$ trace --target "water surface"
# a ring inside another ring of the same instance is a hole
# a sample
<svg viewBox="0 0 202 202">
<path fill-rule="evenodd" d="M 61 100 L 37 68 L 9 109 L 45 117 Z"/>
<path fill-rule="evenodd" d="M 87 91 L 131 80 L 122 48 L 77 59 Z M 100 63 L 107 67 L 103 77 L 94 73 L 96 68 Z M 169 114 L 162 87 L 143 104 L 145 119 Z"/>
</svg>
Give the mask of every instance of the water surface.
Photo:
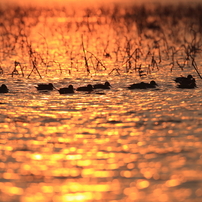
<svg viewBox="0 0 202 202">
<path fill-rule="evenodd" d="M 165 8 L 161 6 L 158 15 L 150 11 L 144 11 L 144 7 L 123 10 L 114 8 L 110 11 L 105 8 L 84 10 L 84 14 L 79 13 L 80 17 L 66 10 L 43 10 L 32 9 L 27 13 L 23 10 L 15 8 L 10 16 L 4 12 L 4 20 L 1 29 L 1 67 L 3 71 L 0 79 L 0 83 L 5 83 L 9 89 L 9 93 L 0 94 L 0 201 L 4 202 L 52 201 L 57 202 L 66 201 L 155 202 L 200 202 L 202 198 L 202 120 L 202 82 L 194 67 L 200 72 L 201 60 L 201 36 L 198 32 L 201 28 L 197 17 L 199 9 L 190 15 L 191 6 L 183 11 L 189 14 L 182 18 L 179 9 L 177 14 L 168 9 L 166 15 L 162 14 Z M 112 84 L 111 90 L 97 90 L 91 93 L 77 92 L 71 95 L 60 95 L 56 90 L 48 92 L 38 92 L 35 87 L 40 82 L 52 82 L 57 89 L 72 84 L 76 87 L 89 84 L 95 84 L 107 80 Z M 177 89 L 173 79 L 177 76 L 191 74 L 196 78 L 198 88 L 192 89 Z M 127 90 L 127 86 L 136 82 L 154 80 L 160 85 L 155 89 Z M 136 21 L 140 16 L 143 21 Z"/>
</svg>

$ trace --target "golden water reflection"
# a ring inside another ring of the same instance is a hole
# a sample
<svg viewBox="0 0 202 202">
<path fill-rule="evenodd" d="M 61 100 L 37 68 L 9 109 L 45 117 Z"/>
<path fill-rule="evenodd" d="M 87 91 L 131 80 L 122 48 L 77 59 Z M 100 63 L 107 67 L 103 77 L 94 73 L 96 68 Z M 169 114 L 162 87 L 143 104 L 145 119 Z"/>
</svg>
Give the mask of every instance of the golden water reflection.
<svg viewBox="0 0 202 202">
<path fill-rule="evenodd" d="M 87 101 L 85 97 L 75 95 L 70 99 L 58 96 L 55 91 L 48 95 L 39 94 L 22 105 L 21 97 L 15 98 L 7 104 L 10 109 L 4 118 L 7 122 L 1 130 L 2 134 L 1 139 L 0 167 L 1 171 L 1 196 L 4 201 L 90 201 L 155 201 L 186 200 L 194 196 L 200 200 L 201 170 L 201 145 L 200 136 L 196 135 L 197 131 L 201 132 L 200 125 L 195 129 L 190 125 L 183 121 L 186 116 L 186 111 L 183 112 L 181 106 L 175 106 L 166 104 L 160 108 L 163 113 L 158 113 L 158 117 L 153 115 L 159 110 L 160 99 L 161 94 L 157 91 L 153 99 L 153 106 L 151 101 L 146 99 L 147 95 L 139 95 L 138 99 L 134 100 L 134 92 L 130 92 L 130 96 L 127 98 L 130 105 L 124 104 L 125 97 L 120 96 L 113 100 L 107 93 L 102 99 L 107 101 L 107 105 L 96 95 L 90 94 L 91 100 Z M 149 103 L 140 104 L 142 96 Z M 191 127 L 195 134 L 189 133 L 186 126 Z M 191 122 L 190 115 L 186 117 Z M 201 118 L 195 118 L 199 123 Z M 193 161 L 198 167 L 193 166 Z M 30 111 L 30 107 L 36 109 Z M 178 110 L 178 116 L 174 112 Z M 118 103 L 123 103 L 121 107 Z M 196 109 L 200 107 L 195 105 Z M 122 93 L 121 89 L 118 94 Z"/>
</svg>

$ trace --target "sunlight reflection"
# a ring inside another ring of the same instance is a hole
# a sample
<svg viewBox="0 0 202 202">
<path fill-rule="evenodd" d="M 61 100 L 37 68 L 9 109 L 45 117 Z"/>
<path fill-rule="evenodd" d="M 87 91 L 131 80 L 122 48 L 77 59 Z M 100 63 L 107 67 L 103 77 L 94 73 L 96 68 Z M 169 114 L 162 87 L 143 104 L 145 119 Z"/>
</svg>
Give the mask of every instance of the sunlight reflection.
<svg viewBox="0 0 202 202">
<path fill-rule="evenodd" d="M 181 183 L 180 182 L 179 180 L 171 179 L 173 180 L 169 180 L 166 182 L 166 186 L 171 187 L 177 186 Z"/>
<path fill-rule="evenodd" d="M 42 160 L 43 158 L 44 157 L 40 154 L 33 154 L 32 157 L 32 159 L 37 160 Z"/>
<path fill-rule="evenodd" d="M 164 7 L 159 4 L 154 6 L 121 6 L 117 5 L 105 5 L 81 10 L 70 7 L 20 7 L 0 8 L 0 77 L 1 84 L 6 83 L 9 88 L 9 93 L 1 93 L 0 110 L 0 201 L 37 202 L 54 202 L 69 201 L 92 202 L 96 201 L 125 202 L 158 202 L 183 201 L 197 201 L 201 199 L 202 175 L 202 145 L 201 135 L 202 129 L 200 80 L 193 67 L 201 63 L 201 25 L 198 20 L 201 13 L 201 7 Z M 93 84 L 109 81 L 112 89 L 95 89 L 91 91 L 60 94 L 59 89 L 71 84 L 76 88 L 89 84 Z M 174 76 L 183 75 L 192 72 L 197 81 L 198 89 L 180 89 L 175 87 Z M 127 89 L 130 84 L 143 81 L 148 82 L 153 79 L 158 80 L 159 88 L 143 89 Z M 50 82 L 56 87 L 52 90 L 42 91 L 36 89 L 37 84 Z M 197 71 L 201 73 L 200 64 Z"/>
<path fill-rule="evenodd" d="M 84 193 L 69 194 L 64 194 L 66 195 L 62 196 L 62 201 L 83 201 L 92 200 L 93 197 L 91 193 L 90 192 L 86 192 Z"/>
</svg>

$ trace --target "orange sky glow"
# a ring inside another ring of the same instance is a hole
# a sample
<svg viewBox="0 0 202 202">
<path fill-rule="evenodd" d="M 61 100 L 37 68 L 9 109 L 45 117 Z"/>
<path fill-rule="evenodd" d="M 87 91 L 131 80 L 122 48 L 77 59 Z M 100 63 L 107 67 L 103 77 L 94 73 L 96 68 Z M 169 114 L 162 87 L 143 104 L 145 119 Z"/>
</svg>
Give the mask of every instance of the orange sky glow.
<svg viewBox="0 0 202 202">
<path fill-rule="evenodd" d="M 13 4 L 34 5 L 48 5 L 46 6 L 53 5 L 61 5 L 74 4 L 78 4 L 87 5 L 103 3 L 116 3 L 114 2 L 123 3 L 138 3 L 159 2 L 164 3 L 169 2 L 167 3 L 185 2 L 201 2 L 201 0 L 123 0 L 85 0 L 47 0 L 20 0 L 22 1 L 16 0 L 1 0 L 0 3 L 0 5 L 7 4 Z"/>
<path fill-rule="evenodd" d="M 124 2 L 121 0 L 84 0 L 86 1 L 80 0 L 33 0 L 35 1 L 31 0 L 20 0 L 22 1 L 16 0 L 1 0 L 1 3 L 5 4 L 10 3 L 21 4 L 25 4 L 26 6 L 26 4 L 30 5 L 28 4 L 50 5 L 55 4 L 60 5 L 73 4 L 77 4 L 78 2 L 80 5 L 82 1 L 82 4 L 93 4 L 91 3 L 95 4 L 104 2 Z M 125 0 L 125 2 L 132 2 L 141 1 L 141 0 Z M 150 1 L 152 0 L 148 0 Z M 143 0 L 144 1 L 146 0 Z"/>
</svg>

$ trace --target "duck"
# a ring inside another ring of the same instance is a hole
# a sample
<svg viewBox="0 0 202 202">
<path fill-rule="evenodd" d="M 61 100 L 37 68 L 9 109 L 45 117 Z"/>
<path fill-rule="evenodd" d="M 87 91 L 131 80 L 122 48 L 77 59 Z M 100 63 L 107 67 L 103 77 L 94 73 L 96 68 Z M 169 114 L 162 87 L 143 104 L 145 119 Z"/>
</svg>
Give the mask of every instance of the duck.
<svg viewBox="0 0 202 202">
<path fill-rule="evenodd" d="M 131 89 L 146 89 L 146 86 L 144 82 L 139 82 L 141 83 L 136 83 L 132 84 L 128 87 L 126 88 Z"/>
<path fill-rule="evenodd" d="M 186 77 L 183 76 L 177 77 L 173 80 L 177 83 L 180 83 L 188 81 L 194 79 L 192 75 L 190 74 Z"/>
<path fill-rule="evenodd" d="M 111 86 L 109 82 L 107 81 L 103 84 L 97 84 L 93 85 L 93 89 L 110 89 Z"/>
<path fill-rule="evenodd" d="M 86 91 L 90 92 L 93 91 L 93 86 L 90 84 L 86 85 L 88 86 L 82 86 L 77 88 L 76 91 Z"/>
<path fill-rule="evenodd" d="M 58 90 L 60 94 L 70 94 L 74 93 L 74 90 L 73 85 L 70 85 L 66 88 L 61 88 Z"/>
<path fill-rule="evenodd" d="M 153 88 L 157 88 L 155 87 L 159 85 L 153 80 L 151 81 L 149 82 L 151 83 L 147 83 L 143 82 L 133 84 L 128 87 L 128 89 L 142 89 Z"/>
<path fill-rule="evenodd" d="M 55 88 L 52 83 L 48 83 L 50 84 L 38 84 L 38 86 L 36 86 L 37 90 L 53 90 Z"/>
<path fill-rule="evenodd" d="M 5 84 L 2 84 L 0 87 L 0 93 L 8 93 L 9 90 Z"/>
<path fill-rule="evenodd" d="M 177 88 L 183 88 L 192 89 L 197 87 L 196 82 L 192 75 L 189 74 L 187 77 L 183 77 L 183 76 L 175 78 L 174 80 L 177 84 L 178 82 Z"/>
</svg>

